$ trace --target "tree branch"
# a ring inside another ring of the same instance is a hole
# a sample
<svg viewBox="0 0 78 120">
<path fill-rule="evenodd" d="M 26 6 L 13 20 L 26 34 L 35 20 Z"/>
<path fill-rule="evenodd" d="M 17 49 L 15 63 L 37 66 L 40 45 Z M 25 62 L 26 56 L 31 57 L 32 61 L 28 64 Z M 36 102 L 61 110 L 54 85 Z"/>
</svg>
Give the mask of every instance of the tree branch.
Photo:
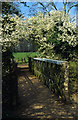
<svg viewBox="0 0 78 120">
<path fill-rule="evenodd" d="M 72 6 L 68 9 L 67 14 L 68 14 L 70 10 L 74 7 L 78 7 L 78 4 Z"/>
<path fill-rule="evenodd" d="M 51 2 L 52 6 L 56 9 L 54 10 L 58 10 L 55 5 L 54 2 Z"/>
</svg>

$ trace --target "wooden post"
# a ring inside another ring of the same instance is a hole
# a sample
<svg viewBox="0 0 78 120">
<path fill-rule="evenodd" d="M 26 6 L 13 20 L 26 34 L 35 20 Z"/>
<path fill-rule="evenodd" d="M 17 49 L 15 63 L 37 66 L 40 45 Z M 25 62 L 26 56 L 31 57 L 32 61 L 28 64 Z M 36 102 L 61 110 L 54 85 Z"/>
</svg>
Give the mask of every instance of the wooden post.
<svg viewBox="0 0 78 120">
<path fill-rule="evenodd" d="M 31 57 L 28 58 L 29 64 L 29 70 L 31 73 Z"/>
<path fill-rule="evenodd" d="M 69 70 L 68 72 L 69 68 L 69 67 L 68 63 L 63 63 L 63 67 L 65 72 L 64 75 L 64 80 L 65 78 L 64 84 L 64 88 L 65 92 L 64 90 L 65 95 L 65 99 L 67 103 L 68 102 L 70 101 L 69 94 L 69 79 L 68 74 L 69 76 Z"/>
</svg>

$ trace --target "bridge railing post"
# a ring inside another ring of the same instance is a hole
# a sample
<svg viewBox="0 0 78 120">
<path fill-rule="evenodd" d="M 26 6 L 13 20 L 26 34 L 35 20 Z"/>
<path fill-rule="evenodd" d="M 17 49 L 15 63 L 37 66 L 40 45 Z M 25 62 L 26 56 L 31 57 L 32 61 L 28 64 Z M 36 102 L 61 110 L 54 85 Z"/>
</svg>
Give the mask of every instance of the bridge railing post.
<svg viewBox="0 0 78 120">
<path fill-rule="evenodd" d="M 64 73 L 64 81 L 65 79 L 64 84 L 64 92 L 66 101 L 69 102 L 70 101 L 69 92 L 69 66 L 68 62 L 66 63 L 61 64 L 63 65 Z"/>
<path fill-rule="evenodd" d="M 31 72 L 32 71 L 31 68 L 32 63 L 31 59 L 33 58 L 29 57 L 28 56 L 29 66 L 29 71 Z"/>
</svg>

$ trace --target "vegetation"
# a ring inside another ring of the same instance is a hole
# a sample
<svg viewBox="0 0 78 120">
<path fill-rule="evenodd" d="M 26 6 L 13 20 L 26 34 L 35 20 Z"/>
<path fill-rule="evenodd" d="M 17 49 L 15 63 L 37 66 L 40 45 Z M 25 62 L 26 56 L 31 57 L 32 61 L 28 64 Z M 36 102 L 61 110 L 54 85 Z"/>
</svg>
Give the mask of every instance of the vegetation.
<svg viewBox="0 0 78 120">
<path fill-rule="evenodd" d="M 15 4 L 12 3 L 14 2 L 2 2 L 2 19 L 0 15 L 0 20 L 2 27 L 1 25 L 0 36 L 1 34 L 0 41 L 0 46 L 2 46 L 2 51 L 0 51 L 2 54 L 2 102 L 3 100 L 2 105 L 3 111 L 2 109 L 3 116 L 2 114 L 2 119 L 8 119 L 7 117 L 11 116 L 11 113 L 8 112 L 12 110 L 17 103 L 17 88 L 18 90 L 17 81 L 17 64 L 15 64 L 13 55 L 12 54 L 12 48 L 19 42 L 15 39 L 18 39 L 18 34 L 19 32 L 17 28 L 18 28 L 17 25 L 18 27 L 16 20 L 16 18 L 18 18 L 19 13 L 18 9 L 17 9 Z M 17 17 L 15 17 L 14 18 L 15 13 Z"/>
<path fill-rule="evenodd" d="M 66 60 L 71 61 L 69 60 L 74 60 L 78 61 L 78 42 L 77 37 L 78 35 L 76 25 L 71 21 L 70 23 L 70 19 L 69 14 L 68 14 L 72 7 L 77 6 L 77 4 L 75 5 L 71 4 L 71 6 L 67 12 L 66 8 L 67 2 L 63 2 L 64 6 L 64 10 L 60 12 L 57 9 L 53 11 L 51 10 L 48 12 L 43 4 L 39 2 L 39 4 L 41 4 L 46 12 L 40 12 L 38 13 L 34 16 L 27 18 L 23 18 L 20 14 L 19 16 L 18 11 L 12 3 L 3 3 L 3 7 L 6 6 L 4 7 L 6 8 L 2 8 L 3 15 L 1 19 L 1 16 L 0 19 L 2 27 L 0 33 L 0 34 L 2 37 L 1 41 L 0 39 L 0 44 L 2 47 L 2 58 L 3 72 L 3 76 L 6 76 L 7 74 L 12 72 L 14 68 L 14 59 L 15 56 L 15 60 L 20 64 L 21 62 L 26 63 L 28 62 L 28 57 L 44 57 L 54 59 Z M 39 49 L 38 48 L 38 52 L 31 53 L 14 53 L 12 54 L 14 47 L 19 44 L 21 39 L 31 41 L 32 44 L 33 42 L 33 48 L 34 46 L 34 45 L 38 45 Z M 71 84 L 76 85 L 77 78 L 78 76 L 77 72 L 78 68 L 76 67 L 78 64 L 72 63 L 70 61 L 70 75 L 72 79 L 70 81 Z M 54 3 L 53 2 L 49 4 L 55 7 L 56 7 Z M 70 87 L 71 91 L 72 94 L 73 90 L 75 92 L 73 88 Z M 10 11 L 7 13 L 8 9 Z M 14 14 L 13 12 L 14 10 Z M 14 56 L 13 58 L 13 54 Z M 58 70 L 57 71 L 58 73 Z M 72 73 L 74 74 L 71 74 Z M 73 82 L 74 81 L 76 82 Z"/>
<path fill-rule="evenodd" d="M 76 62 L 71 62 L 71 60 L 68 64 L 68 62 L 64 62 L 64 60 L 62 64 L 61 61 L 55 60 L 55 62 L 51 60 L 50 61 L 48 60 L 47 62 L 47 59 L 39 59 L 35 60 L 31 58 L 30 57 L 30 61 L 31 61 L 29 65 L 30 69 L 31 72 L 32 70 L 33 74 L 34 74 L 39 78 L 42 83 L 43 81 L 43 85 L 44 83 L 51 91 L 59 96 L 59 98 L 61 98 L 66 101 L 68 101 L 74 99 L 73 95 L 74 93 L 74 95 L 78 93 L 78 87 L 77 89 L 78 79 L 78 63 Z M 74 101 L 77 102 L 77 100 Z M 60 65 L 59 63 L 60 61 Z"/>
<path fill-rule="evenodd" d="M 26 40 L 29 39 L 34 42 L 40 45 L 39 51 L 44 55 L 44 57 L 55 59 L 64 59 L 69 60 L 73 58 L 74 58 L 78 59 L 76 58 L 77 56 L 77 45 L 78 47 L 77 35 L 76 28 L 74 23 L 69 21 L 69 16 L 67 15 L 65 16 L 63 12 L 55 11 L 51 11 L 49 17 L 48 12 L 44 17 L 44 14 L 43 13 L 39 13 L 36 17 L 31 17 L 27 19 L 26 20 L 26 24 L 24 26 L 26 30 L 25 34 L 26 36 Z"/>
<path fill-rule="evenodd" d="M 44 59 L 39 60 L 35 61 L 37 60 L 33 60 L 31 57 L 31 61 L 30 66 L 31 64 L 30 68 L 31 66 L 31 70 L 39 79 L 40 77 L 40 81 L 44 83 L 42 84 L 44 84 L 54 93 L 58 95 L 58 97 L 60 97 L 64 100 L 68 99 L 66 98 L 68 95 L 66 97 L 65 92 L 65 85 L 64 85 L 66 81 L 67 76 L 68 78 L 66 71 L 67 63 L 61 63 L 60 65 L 58 59 L 56 63 L 56 60 L 54 64 L 54 61 L 50 60 L 50 61 L 45 60 L 47 59 L 42 60 Z M 66 85 L 67 85 L 68 88 L 68 80 Z M 58 65 L 57 63 L 58 61 Z"/>
<path fill-rule="evenodd" d="M 13 57 L 14 55 L 15 60 L 18 64 L 27 63 L 28 63 L 28 57 L 35 57 L 40 56 L 40 53 L 38 52 L 19 52 L 17 53 L 13 53 Z"/>
<path fill-rule="evenodd" d="M 16 4 L 17 3 L 9 2 L 2 2 L 2 18 L 0 15 L 1 29 L 0 34 L 2 37 L 0 41 L 0 45 L 2 46 L 2 67 L 3 73 L 2 75 L 4 76 L 8 74 L 13 71 L 14 65 L 15 64 L 13 59 L 12 50 L 14 46 L 15 46 L 18 42 L 19 44 L 18 39 L 20 39 L 19 34 L 20 31 L 21 33 L 19 25 L 20 27 L 21 23 L 20 22 L 18 26 L 18 23 L 19 19 L 17 19 L 21 17 L 17 17 L 22 15 L 18 12 L 20 12 Z"/>
<path fill-rule="evenodd" d="M 70 79 L 69 84 L 69 88 L 70 94 L 69 92 L 71 99 L 72 97 L 72 95 L 78 93 L 78 86 L 77 88 L 78 82 L 78 62 L 76 62 L 72 61 L 74 62 L 70 61 L 69 63 L 70 67 L 69 70 L 69 77 Z M 73 99 L 74 99 L 74 98 L 73 97 Z"/>
<path fill-rule="evenodd" d="M 69 21 L 69 16 L 67 15 L 65 16 L 64 12 L 55 11 L 51 11 L 49 16 L 47 12 L 45 15 L 42 13 L 37 13 L 39 14 L 35 17 L 33 16 L 29 18 L 24 18 L 24 21 L 23 18 L 16 15 L 10 15 L 8 14 L 1 18 L 2 24 L 2 30 L 0 34 L 2 35 L 2 39 L 0 43 L 1 43 L 2 47 L 2 52 L 4 52 L 8 51 L 12 52 L 13 49 L 15 45 L 19 44 L 20 40 L 20 39 L 25 38 L 25 40 L 29 40 L 32 41 L 33 45 L 38 45 L 39 49 L 39 52 L 41 52 L 42 57 L 50 58 L 55 59 L 64 59 L 68 60 L 77 59 L 78 55 L 77 48 L 78 47 L 77 34 L 76 28 L 74 24 L 74 23 Z M 7 55 L 6 58 L 7 60 Z M 10 59 L 11 61 L 11 58 Z"/>
<path fill-rule="evenodd" d="M 19 9 L 17 4 L 14 2 L 2 2 L 2 15 L 4 15 L 11 14 L 11 15 L 15 14 L 19 16 L 23 15 L 20 13 L 20 9 Z"/>
</svg>

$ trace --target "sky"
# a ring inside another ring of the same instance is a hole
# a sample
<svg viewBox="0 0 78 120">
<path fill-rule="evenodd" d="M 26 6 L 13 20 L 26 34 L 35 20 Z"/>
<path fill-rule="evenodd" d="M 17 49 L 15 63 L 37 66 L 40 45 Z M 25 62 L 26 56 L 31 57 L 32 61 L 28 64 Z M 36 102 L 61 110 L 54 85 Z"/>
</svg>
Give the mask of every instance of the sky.
<svg viewBox="0 0 78 120">
<path fill-rule="evenodd" d="M 22 12 L 24 16 L 29 16 L 30 12 L 29 11 L 30 8 L 25 6 L 24 5 L 19 3 L 19 9 L 21 10 L 21 14 Z M 76 16 L 76 8 L 75 7 L 71 9 L 70 14 L 72 16 Z M 57 4 L 57 8 L 60 10 L 62 10 L 63 6 L 63 3 L 62 2 L 58 2 Z M 34 5 L 32 4 L 36 2 L 27 2 L 28 7 L 29 6 L 31 6 Z M 40 9 L 37 8 L 40 7 L 40 5 L 38 5 L 38 7 L 35 6 L 35 10 L 39 11 Z"/>
<path fill-rule="evenodd" d="M 26 6 L 24 6 L 24 4 L 20 4 L 20 2 L 16 2 L 18 5 L 20 10 L 21 10 L 21 12 L 23 14 L 24 17 L 30 17 L 30 11 L 29 10 L 30 10 L 30 7 L 26 7 Z M 70 11 L 70 16 L 71 18 L 74 17 L 74 23 L 75 23 L 75 25 L 78 24 L 77 22 L 77 17 L 76 14 L 78 13 L 76 12 L 76 8 L 74 7 Z M 58 10 L 61 10 L 62 11 L 63 10 L 63 3 L 62 2 L 58 2 L 56 3 Z M 32 6 L 34 3 L 36 3 L 36 2 L 27 2 L 27 4 L 28 6 Z M 40 7 L 40 5 L 37 6 L 35 6 L 35 9 L 36 11 L 40 11 L 40 9 L 37 8 Z M 45 5 L 47 2 L 45 2 Z M 67 7 L 68 10 L 68 7 Z M 32 17 L 32 14 L 31 14 Z M 32 11 L 32 10 L 31 10 Z M 74 17 L 75 16 L 75 17 Z M 72 20 L 72 19 L 71 20 Z"/>
</svg>

